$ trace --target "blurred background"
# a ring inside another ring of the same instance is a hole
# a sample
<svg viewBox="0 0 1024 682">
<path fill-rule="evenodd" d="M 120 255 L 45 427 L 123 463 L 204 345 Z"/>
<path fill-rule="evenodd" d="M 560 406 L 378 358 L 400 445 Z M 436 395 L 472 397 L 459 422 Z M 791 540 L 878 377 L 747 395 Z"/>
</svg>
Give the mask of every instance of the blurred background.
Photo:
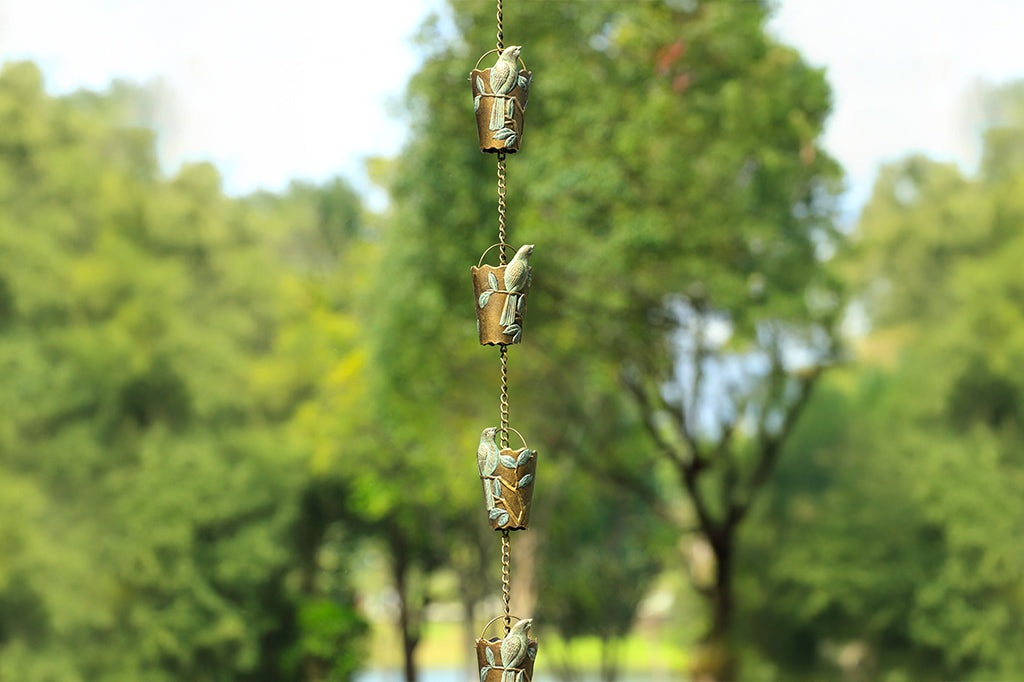
<svg viewBox="0 0 1024 682">
<path fill-rule="evenodd" d="M 511 423 L 539 454 L 531 531 L 513 535 L 512 612 L 536 618 L 537 680 L 1008 680 L 1024 678 L 1024 293 L 1017 258 L 1024 246 L 1024 53 L 1017 48 L 1024 7 L 1007 0 L 842 3 L 836 0 L 504 0 L 504 36 L 534 73 L 522 150 L 508 159 L 509 239 L 537 245 L 523 344 L 510 349 Z M 21 682 L 479 680 L 471 643 L 501 610 L 498 536 L 487 525 L 473 459 L 482 428 L 498 422 L 498 351 L 477 344 L 469 269 L 497 237 L 495 159 L 478 151 L 467 73 L 495 41 L 495 5 L 489 0 L 401 0 L 353 5 L 319 2 L 0 0 L 0 679 Z"/>
</svg>

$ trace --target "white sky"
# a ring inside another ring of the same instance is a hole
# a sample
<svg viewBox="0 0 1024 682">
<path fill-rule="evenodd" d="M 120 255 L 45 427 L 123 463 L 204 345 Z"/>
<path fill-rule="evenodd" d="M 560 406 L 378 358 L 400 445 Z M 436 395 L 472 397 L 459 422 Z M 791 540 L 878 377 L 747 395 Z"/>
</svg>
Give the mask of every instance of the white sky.
<svg viewBox="0 0 1024 682">
<path fill-rule="evenodd" d="M 79 87 L 102 88 L 114 77 L 162 84 L 170 94 L 161 133 L 161 154 L 170 172 L 184 159 L 210 159 L 221 169 L 228 192 L 239 193 L 262 187 L 277 190 L 296 177 L 319 180 L 340 172 L 359 182 L 363 157 L 397 152 L 403 137 L 402 127 L 386 113 L 405 83 L 381 74 L 412 74 L 417 64 L 408 39 L 429 10 L 443 5 L 437 0 L 0 0 L 0 60 L 29 58 L 43 66 L 49 90 L 62 93 Z M 1024 77 L 1024 54 L 1019 37 L 1024 26 L 1024 2 L 1017 0 L 780 0 L 772 28 L 781 39 L 799 48 L 811 63 L 825 67 L 835 92 L 835 109 L 825 136 L 826 147 L 844 164 L 850 177 L 849 209 L 866 198 L 878 164 L 917 150 L 941 159 L 956 159 L 970 169 L 977 151 L 965 96 L 979 79 L 995 82 Z M 490 47 L 491 35 L 481 37 L 481 52 Z M 514 36 L 515 26 L 506 20 L 506 38 Z"/>
<path fill-rule="evenodd" d="M 824 138 L 825 146 L 843 163 L 848 175 L 848 208 L 859 207 L 868 196 L 879 164 L 895 160 L 911 152 L 923 152 L 934 158 L 959 162 L 966 171 L 973 171 L 977 163 L 979 138 L 978 117 L 969 96 L 981 81 L 993 84 L 1024 78 L 1024 50 L 1021 43 L 1024 26 L 1024 3 L 1020 0 L 782 0 L 772 27 L 780 38 L 799 49 L 811 64 L 825 66 L 834 94 L 834 108 Z"/>
</svg>

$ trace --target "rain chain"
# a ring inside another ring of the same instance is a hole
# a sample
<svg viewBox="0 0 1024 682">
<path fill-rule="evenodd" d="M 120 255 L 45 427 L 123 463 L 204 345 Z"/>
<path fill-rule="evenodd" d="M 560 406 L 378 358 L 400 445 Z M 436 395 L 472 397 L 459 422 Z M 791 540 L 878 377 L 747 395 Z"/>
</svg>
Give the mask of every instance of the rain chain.
<svg viewBox="0 0 1024 682">
<path fill-rule="evenodd" d="M 538 453 L 529 448 L 521 434 L 510 426 L 508 392 L 508 348 L 521 342 L 526 302 L 531 280 L 529 260 L 535 245 L 529 244 L 518 247 L 510 263 L 506 258 L 511 246 L 506 240 L 506 155 L 517 152 L 522 141 L 525 112 L 532 76 L 520 57 L 521 46 L 504 47 L 502 0 L 497 0 L 497 47 L 480 57 L 470 75 L 474 106 L 481 151 L 497 154 L 498 242 L 487 249 L 472 271 L 480 345 L 499 346 L 500 368 L 499 426 L 484 428 L 476 457 L 491 528 L 501 533 L 501 579 L 504 614 L 491 620 L 475 643 L 481 682 L 531 682 L 537 650 L 537 640 L 529 638 L 532 619 L 514 619 L 510 612 L 511 584 L 511 531 L 528 529 Z M 504 637 L 485 638 L 486 630 L 500 619 L 504 625 Z M 482 260 L 497 246 L 499 266 L 484 265 Z M 480 70 L 480 63 L 495 52 L 497 57 L 493 67 Z M 522 447 L 513 449 L 510 442 L 510 431 L 522 441 Z"/>
</svg>

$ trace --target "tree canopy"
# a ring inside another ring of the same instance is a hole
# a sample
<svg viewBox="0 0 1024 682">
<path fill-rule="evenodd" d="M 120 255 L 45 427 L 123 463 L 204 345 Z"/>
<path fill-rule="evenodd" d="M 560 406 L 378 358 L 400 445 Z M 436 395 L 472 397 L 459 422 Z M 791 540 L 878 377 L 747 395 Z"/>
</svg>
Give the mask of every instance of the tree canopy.
<svg viewBox="0 0 1024 682">
<path fill-rule="evenodd" d="M 916 155 L 885 166 L 852 233 L 833 225 L 841 169 L 820 146 L 831 97 L 825 74 L 765 31 L 768 2 L 509 2 L 505 28 L 534 74 L 522 151 L 508 158 L 508 224 L 512 245 L 536 243 L 523 344 L 509 349 L 510 418 L 539 457 L 530 550 L 513 558 L 513 581 L 534 570 L 537 628 L 605 642 L 604 676 L 613 676 L 615 642 L 630 632 L 642 600 L 665 570 L 693 578 L 678 607 L 693 677 L 781 679 L 1011 679 L 1022 674 L 1024 474 L 1024 313 L 1016 255 L 1024 253 L 1024 89 L 1017 83 L 984 94 L 984 149 L 976 172 Z M 349 568 L 370 550 L 384 556 L 408 679 L 414 679 L 432 601 L 458 598 L 470 633 L 497 580 L 496 536 L 487 528 L 474 457 L 480 430 L 498 423 L 497 351 L 477 344 L 469 269 L 496 239 L 494 158 L 477 151 L 467 73 L 494 36 L 492 7 L 452 0 L 449 27 L 428 19 L 417 39 L 422 57 L 400 103 L 410 139 L 397 158 L 372 160 L 370 172 L 391 197 L 387 209 L 372 215 L 343 178 L 229 198 L 214 167 L 198 162 L 166 175 L 157 164 L 147 90 L 117 82 L 106 91 L 48 95 L 37 66 L 10 62 L 0 70 L 0 572 L 0 678 L 31 682 L 105 680 L 347 681 L 368 662 L 366 617 Z M 438 575 L 457 586 L 438 591 Z"/>
<path fill-rule="evenodd" d="M 770 571 L 762 615 L 776 625 L 766 644 L 811 664 L 811 676 L 821 675 L 823 659 L 856 675 L 890 679 L 1004 679 L 1019 676 L 1024 664 L 1013 640 L 1024 615 L 1020 578 L 1024 559 L 1017 547 L 1022 528 L 1021 389 L 1020 365 L 1022 318 L 1016 253 L 1020 252 L 1024 164 L 1009 165 L 1001 141 L 1024 130 L 1024 119 L 1018 116 L 986 134 L 982 165 L 972 178 L 954 166 L 915 155 L 884 168 L 857 226 L 855 244 L 843 261 L 870 329 L 858 344 L 863 364 L 848 369 L 824 392 L 794 444 L 771 507 L 772 529 L 760 551 L 779 554 Z M 1010 86 L 990 95 L 1020 105 L 1020 86 Z"/>
<path fill-rule="evenodd" d="M 5 511 L 0 571 L 0 677 L 22 680 L 300 679 L 301 637 L 310 637 L 306 603 L 321 597 L 338 613 L 354 613 L 347 587 L 323 596 L 293 583 L 304 569 L 292 533 L 303 518 L 299 502 L 311 479 L 305 443 L 297 442 L 289 424 L 319 370 L 315 358 L 302 358 L 294 334 L 297 301 L 310 297 L 299 257 L 284 258 L 306 232 L 334 226 L 290 219 L 288 206 L 303 205 L 335 218 L 324 206 L 348 207 L 340 232 L 359 215 L 357 196 L 330 188 L 299 192 L 277 202 L 229 199 L 221 190 L 218 172 L 207 164 L 185 166 L 172 178 L 163 178 L 156 161 L 153 132 L 137 123 L 147 93 L 123 84 L 105 92 L 49 97 L 35 65 L 13 62 L 0 71 L 0 367 L 0 499 Z M 361 625 L 355 619 L 340 648 L 355 650 Z"/>
<path fill-rule="evenodd" d="M 806 65 L 797 52 L 771 39 L 764 29 L 768 11 L 758 3 L 707 2 L 688 9 L 669 3 L 594 3 L 521 3 L 504 13 L 527 66 L 534 72 L 522 151 L 508 159 L 508 216 L 512 247 L 534 242 L 534 282 L 523 345 L 510 351 L 510 385 L 520 388 L 511 422 L 556 458 L 570 459 L 583 474 L 614 482 L 684 534 L 694 527 L 712 543 L 722 565 L 730 566 L 734 530 L 769 472 L 818 372 L 835 355 L 834 327 L 840 308 L 840 287 L 821 256 L 842 239 L 831 222 L 840 169 L 817 143 L 831 100 L 823 73 Z M 494 239 L 494 160 L 477 152 L 465 80 L 473 46 L 492 33 L 494 14 L 486 7 L 451 2 L 454 34 L 442 33 L 429 21 L 420 39 L 429 48 L 406 93 L 410 140 L 388 180 L 395 208 L 383 246 L 381 267 L 391 287 L 382 293 L 374 365 L 386 372 L 387 403 L 403 422 L 449 423 L 455 433 L 494 423 L 493 386 L 477 385 L 468 377 L 486 376 L 466 303 L 467 269 Z M 710 626 L 713 638 L 727 638 L 732 567 L 724 568 Z M 746 379 L 711 407 L 705 375 L 753 367 Z M 811 367 L 805 377 L 782 356 L 799 347 Z M 715 324 L 727 337 L 710 343 L 706 327 Z M 749 432 L 738 423 L 752 414 L 756 428 Z M 472 489 L 473 468 L 466 468 L 464 486 Z M 678 418 L 673 435 L 664 431 L 673 414 Z M 646 423 L 655 438 L 636 438 Z"/>
</svg>

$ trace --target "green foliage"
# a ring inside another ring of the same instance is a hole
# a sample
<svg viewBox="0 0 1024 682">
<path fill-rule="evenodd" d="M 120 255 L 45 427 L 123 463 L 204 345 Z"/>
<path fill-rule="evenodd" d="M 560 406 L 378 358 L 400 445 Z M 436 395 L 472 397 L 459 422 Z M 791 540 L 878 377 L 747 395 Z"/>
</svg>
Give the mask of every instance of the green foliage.
<svg viewBox="0 0 1024 682">
<path fill-rule="evenodd" d="M 831 222 L 840 169 L 817 145 L 831 97 L 822 72 L 808 67 L 795 51 L 772 40 L 765 32 L 766 8 L 760 3 L 704 2 L 689 10 L 664 2 L 595 2 L 521 3 L 507 7 L 505 41 L 523 45 L 522 57 L 534 74 L 522 151 L 508 158 L 508 224 L 511 247 L 534 242 L 533 281 L 522 345 L 510 349 L 511 421 L 539 452 L 538 495 L 545 494 L 546 453 L 565 467 L 577 464 L 587 472 L 559 477 L 558 486 L 590 474 L 619 483 L 635 503 L 638 499 L 666 520 L 688 528 L 693 514 L 679 476 L 640 434 L 646 415 L 623 389 L 623 375 L 634 376 L 653 394 L 677 377 L 679 333 L 685 308 L 725 321 L 732 334 L 724 350 L 735 364 L 754 351 L 765 355 L 766 324 L 821 357 L 831 354 L 831 329 L 839 310 L 840 286 L 820 260 L 840 239 Z M 497 363 L 475 343 L 468 268 L 496 239 L 494 158 L 477 152 L 467 74 L 493 33 L 493 8 L 452 1 L 453 34 L 445 35 L 429 22 L 420 35 L 425 54 L 404 98 L 411 141 L 384 179 L 395 203 L 384 236 L 371 355 L 383 413 L 395 433 L 418 423 L 421 439 L 443 425 L 445 443 L 417 440 L 414 445 L 446 466 L 448 451 L 472 453 L 479 429 L 497 422 L 496 384 L 474 378 L 497 375 Z M 770 375 L 747 397 L 760 411 L 762 425 L 772 423 L 794 382 Z M 479 496 L 473 468 L 451 469 L 447 480 Z M 618 604 L 593 619 L 628 622 Z M 739 403 L 713 415 L 737 420 L 746 412 Z M 628 575 L 640 576 L 649 569 L 641 561 Z M 387 473 L 398 481 L 417 469 Z M 430 481 L 416 491 L 430 500 Z M 479 514 L 478 500 L 465 512 Z M 639 528 L 659 525 L 645 518 Z M 623 601 L 635 607 L 636 593 Z"/>
<path fill-rule="evenodd" d="M 1024 166 L 1004 156 L 998 172 L 988 165 L 973 179 L 952 167 L 915 156 L 883 169 L 859 225 L 857 246 L 846 262 L 873 328 L 861 345 L 865 364 L 854 368 L 818 397 L 794 442 L 761 534 L 760 555 L 773 558 L 770 571 L 757 577 L 763 591 L 756 638 L 771 653 L 789 650 L 788 665 L 799 665 L 812 680 L 842 669 L 849 675 L 879 679 L 1015 679 L 1024 672 L 1024 660 L 1016 643 L 1024 613 L 1024 557 L 1018 547 L 1024 527 L 1024 467 L 1020 395 L 1024 385 L 1020 362 L 1024 348 L 1019 265 L 1024 246 L 1019 226 L 1024 213 Z M 1005 129 L 1019 135 L 1024 119 L 1000 121 Z M 1020 105 L 1020 88 L 1002 90 Z M 1001 152 L 988 146 L 984 158 L 993 159 Z M 988 135 L 987 145 L 1001 144 L 999 135 Z"/>
<path fill-rule="evenodd" d="M 917 156 L 885 168 L 839 269 L 825 261 L 844 242 L 830 222 L 839 169 L 817 145 L 831 97 L 823 74 L 764 33 L 765 3 L 713 1 L 698 3 L 597 1 L 514 4 L 506 8 L 506 38 L 521 44 L 534 78 L 522 152 L 508 158 L 508 226 L 512 244 L 537 243 L 524 344 L 510 349 L 511 420 L 537 451 L 538 621 L 572 636 L 622 637 L 680 533 L 695 526 L 737 572 L 738 633 L 758 678 L 1013 679 L 1024 671 L 1017 640 L 1024 613 L 1022 588 L 1024 313 L 1018 265 L 1024 256 L 1024 126 L 1019 85 L 994 93 L 979 176 Z M 435 571 L 454 568 L 466 608 L 493 589 L 494 534 L 487 530 L 473 454 L 481 428 L 498 423 L 497 352 L 477 346 L 468 266 L 496 239 L 494 158 L 477 152 L 466 75 L 494 31 L 492 9 L 453 1 L 454 36 L 423 27 L 423 59 L 404 96 L 411 141 L 398 160 L 374 160 L 372 172 L 393 196 L 389 213 L 367 220 L 353 190 L 341 180 L 230 200 L 210 164 L 189 165 L 165 179 L 156 162 L 146 93 L 120 83 L 105 92 L 49 97 L 34 65 L 8 63 L 0 73 L 0 534 L 0 680 L 346 680 L 357 671 L 366 630 L 345 570 L 359 538 L 369 537 L 387 552 L 411 667 Z M 857 364 L 826 376 L 796 421 L 816 374 L 793 372 L 793 365 L 829 361 L 844 290 L 837 270 L 850 282 L 871 325 Z M 749 504 L 779 462 L 762 505 Z M 735 530 L 751 508 L 753 527 Z"/>
<path fill-rule="evenodd" d="M 295 324 L 289 298 L 299 275 L 280 255 L 307 234 L 351 236 L 358 203 L 341 183 L 278 202 L 225 198 L 217 171 L 207 164 L 185 166 L 174 178 L 162 179 L 156 163 L 153 132 L 136 124 L 146 109 L 146 93 L 119 84 L 106 93 L 79 93 L 59 99 L 46 95 L 36 66 L 5 64 L 0 75 L 0 344 L 0 501 L 5 519 L 0 556 L 0 678 L 23 680 L 211 680 L 300 679 L 281 676 L 282 656 L 294 640 L 315 636 L 299 605 L 309 596 L 292 584 L 305 568 L 290 535 L 301 514 L 298 502 L 310 479 L 304 456 L 311 446 L 291 433 L 293 414 L 317 371 L 288 334 Z M 321 218 L 291 224 L 285 209 L 297 204 Z M 349 655 L 360 631 L 331 641 L 341 655 Z"/>
<path fill-rule="evenodd" d="M 636 498 L 579 470 L 558 472 L 552 465 L 547 473 L 550 480 L 562 473 L 563 478 L 557 486 L 549 485 L 546 489 L 548 511 L 537 522 L 545 524 L 537 571 L 542 578 L 539 586 L 537 620 L 557 630 L 566 639 L 594 635 L 605 641 L 624 638 L 633 628 L 638 606 L 659 574 L 674 541 L 672 531 L 662 523 Z"/>
<path fill-rule="evenodd" d="M 315 666 L 316 673 L 308 679 L 321 679 L 327 682 L 343 682 L 350 679 L 361 667 L 361 662 L 365 657 L 362 649 L 351 644 L 366 637 L 367 624 L 353 609 L 342 606 L 332 601 L 318 600 L 302 607 L 298 614 L 298 624 L 302 635 L 293 654 L 297 661 L 304 661 L 308 672 Z"/>
</svg>

